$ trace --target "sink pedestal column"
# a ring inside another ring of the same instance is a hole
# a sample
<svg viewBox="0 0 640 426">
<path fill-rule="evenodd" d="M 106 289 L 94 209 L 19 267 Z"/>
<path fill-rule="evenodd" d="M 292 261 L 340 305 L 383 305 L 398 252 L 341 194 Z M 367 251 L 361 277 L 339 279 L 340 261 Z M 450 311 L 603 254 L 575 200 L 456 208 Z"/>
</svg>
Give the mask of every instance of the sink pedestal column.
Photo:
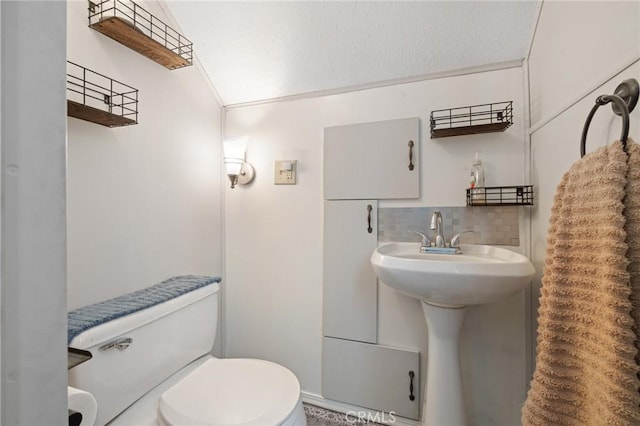
<svg viewBox="0 0 640 426">
<path fill-rule="evenodd" d="M 426 397 L 423 409 L 423 424 L 427 426 L 463 426 L 467 424 L 465 414 L 460 367 L 459 346 L 459 335 L 466 311 L 464 307 L 454 308 L 445 308 L 432 305 L 422 300 L 422 306 L 428 329 L 428 348 Z"/>
</svg>

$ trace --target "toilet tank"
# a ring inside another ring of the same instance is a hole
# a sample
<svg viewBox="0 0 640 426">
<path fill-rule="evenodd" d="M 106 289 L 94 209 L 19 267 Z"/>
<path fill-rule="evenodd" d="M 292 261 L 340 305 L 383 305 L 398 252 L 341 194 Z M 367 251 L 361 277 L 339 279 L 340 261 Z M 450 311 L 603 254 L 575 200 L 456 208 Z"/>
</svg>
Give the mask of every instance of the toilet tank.
<svg viewBox="0 0 640 426">
<path fill-rule="evenodd" d="M 69 346 L 91 352 L 92 359 L 69 370 L 69 386 L 91 392 L 97 400 L 98 410 L 95 425 L 104 425 L 154 387 L 190 362 L 211 351 L 215 339 L 218 314 L 218 283 L 213 283 L 156 305 L 104 323 L 89 329 L 74 337 Z"/>
</svg>

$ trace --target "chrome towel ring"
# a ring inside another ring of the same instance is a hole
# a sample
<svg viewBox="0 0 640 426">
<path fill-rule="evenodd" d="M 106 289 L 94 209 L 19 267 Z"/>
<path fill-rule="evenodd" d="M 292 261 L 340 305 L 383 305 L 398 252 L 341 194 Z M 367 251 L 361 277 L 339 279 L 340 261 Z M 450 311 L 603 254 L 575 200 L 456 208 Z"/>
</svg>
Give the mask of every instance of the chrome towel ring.
<svg viewBox="0 0 640 426">
<path fill-rule="evenodd" d="M 585 156 L 585 148 L 588 129 L 592 119 L 597 109 L 602 105 L 612 103 L 613 112 L 617 115 L 621 116 L 623 121 L 622 126 L 622 131 L 620 139 L 623 144 L 623 147 L 626 152 L 626 143 L 628 138 L 629 128 L 629 114 L 635 107 L 638 101 L 640 90 L 640 86 L 637 80 L 633 79 L 627 79 L 618 85 L 613 95 L 601 95 L 596 98 L 596 103 L 590 112 L 583 128 L 580 150 L 581 157 Z"/>
</svg>

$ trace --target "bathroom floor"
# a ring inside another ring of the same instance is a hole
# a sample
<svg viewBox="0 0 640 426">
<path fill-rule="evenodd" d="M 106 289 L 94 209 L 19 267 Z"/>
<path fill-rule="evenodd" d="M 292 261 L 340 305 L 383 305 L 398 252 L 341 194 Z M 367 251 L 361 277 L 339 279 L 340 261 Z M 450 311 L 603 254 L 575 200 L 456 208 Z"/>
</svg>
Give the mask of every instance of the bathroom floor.
<svg viewBox="0 0 640 426">
<path fill-rule="evenodd" d="M 308 426 L 350 426 L 363 424 L 374 425 L 378 425 L 378 423 L 369 422 L 364 419 L 358 419 L 357 414 L 349 415 L 347 414 L 329 410 L 305 403 L 303 404 Z"/>
</svg>

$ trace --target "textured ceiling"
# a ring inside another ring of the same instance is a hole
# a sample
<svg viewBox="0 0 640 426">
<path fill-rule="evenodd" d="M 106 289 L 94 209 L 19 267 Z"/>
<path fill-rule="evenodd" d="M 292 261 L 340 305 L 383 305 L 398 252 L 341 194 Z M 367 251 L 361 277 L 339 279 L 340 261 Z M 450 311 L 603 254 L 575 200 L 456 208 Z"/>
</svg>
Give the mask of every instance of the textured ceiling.
<svg viewBox="0 0 640 426">
<path fill-rule="evenodd" d="M 165 0 L 168 8 L 186 37 L 193 41 L 196 54 L 225 105 L 230 105 L 288 96 L 412 78 L 437 73 L 521 59 L 526 56 L 537 15 L 539 1 L 402 1 L 380 2 L 375 1 L 275 2 L 199 1 Z"/>
</svg>

